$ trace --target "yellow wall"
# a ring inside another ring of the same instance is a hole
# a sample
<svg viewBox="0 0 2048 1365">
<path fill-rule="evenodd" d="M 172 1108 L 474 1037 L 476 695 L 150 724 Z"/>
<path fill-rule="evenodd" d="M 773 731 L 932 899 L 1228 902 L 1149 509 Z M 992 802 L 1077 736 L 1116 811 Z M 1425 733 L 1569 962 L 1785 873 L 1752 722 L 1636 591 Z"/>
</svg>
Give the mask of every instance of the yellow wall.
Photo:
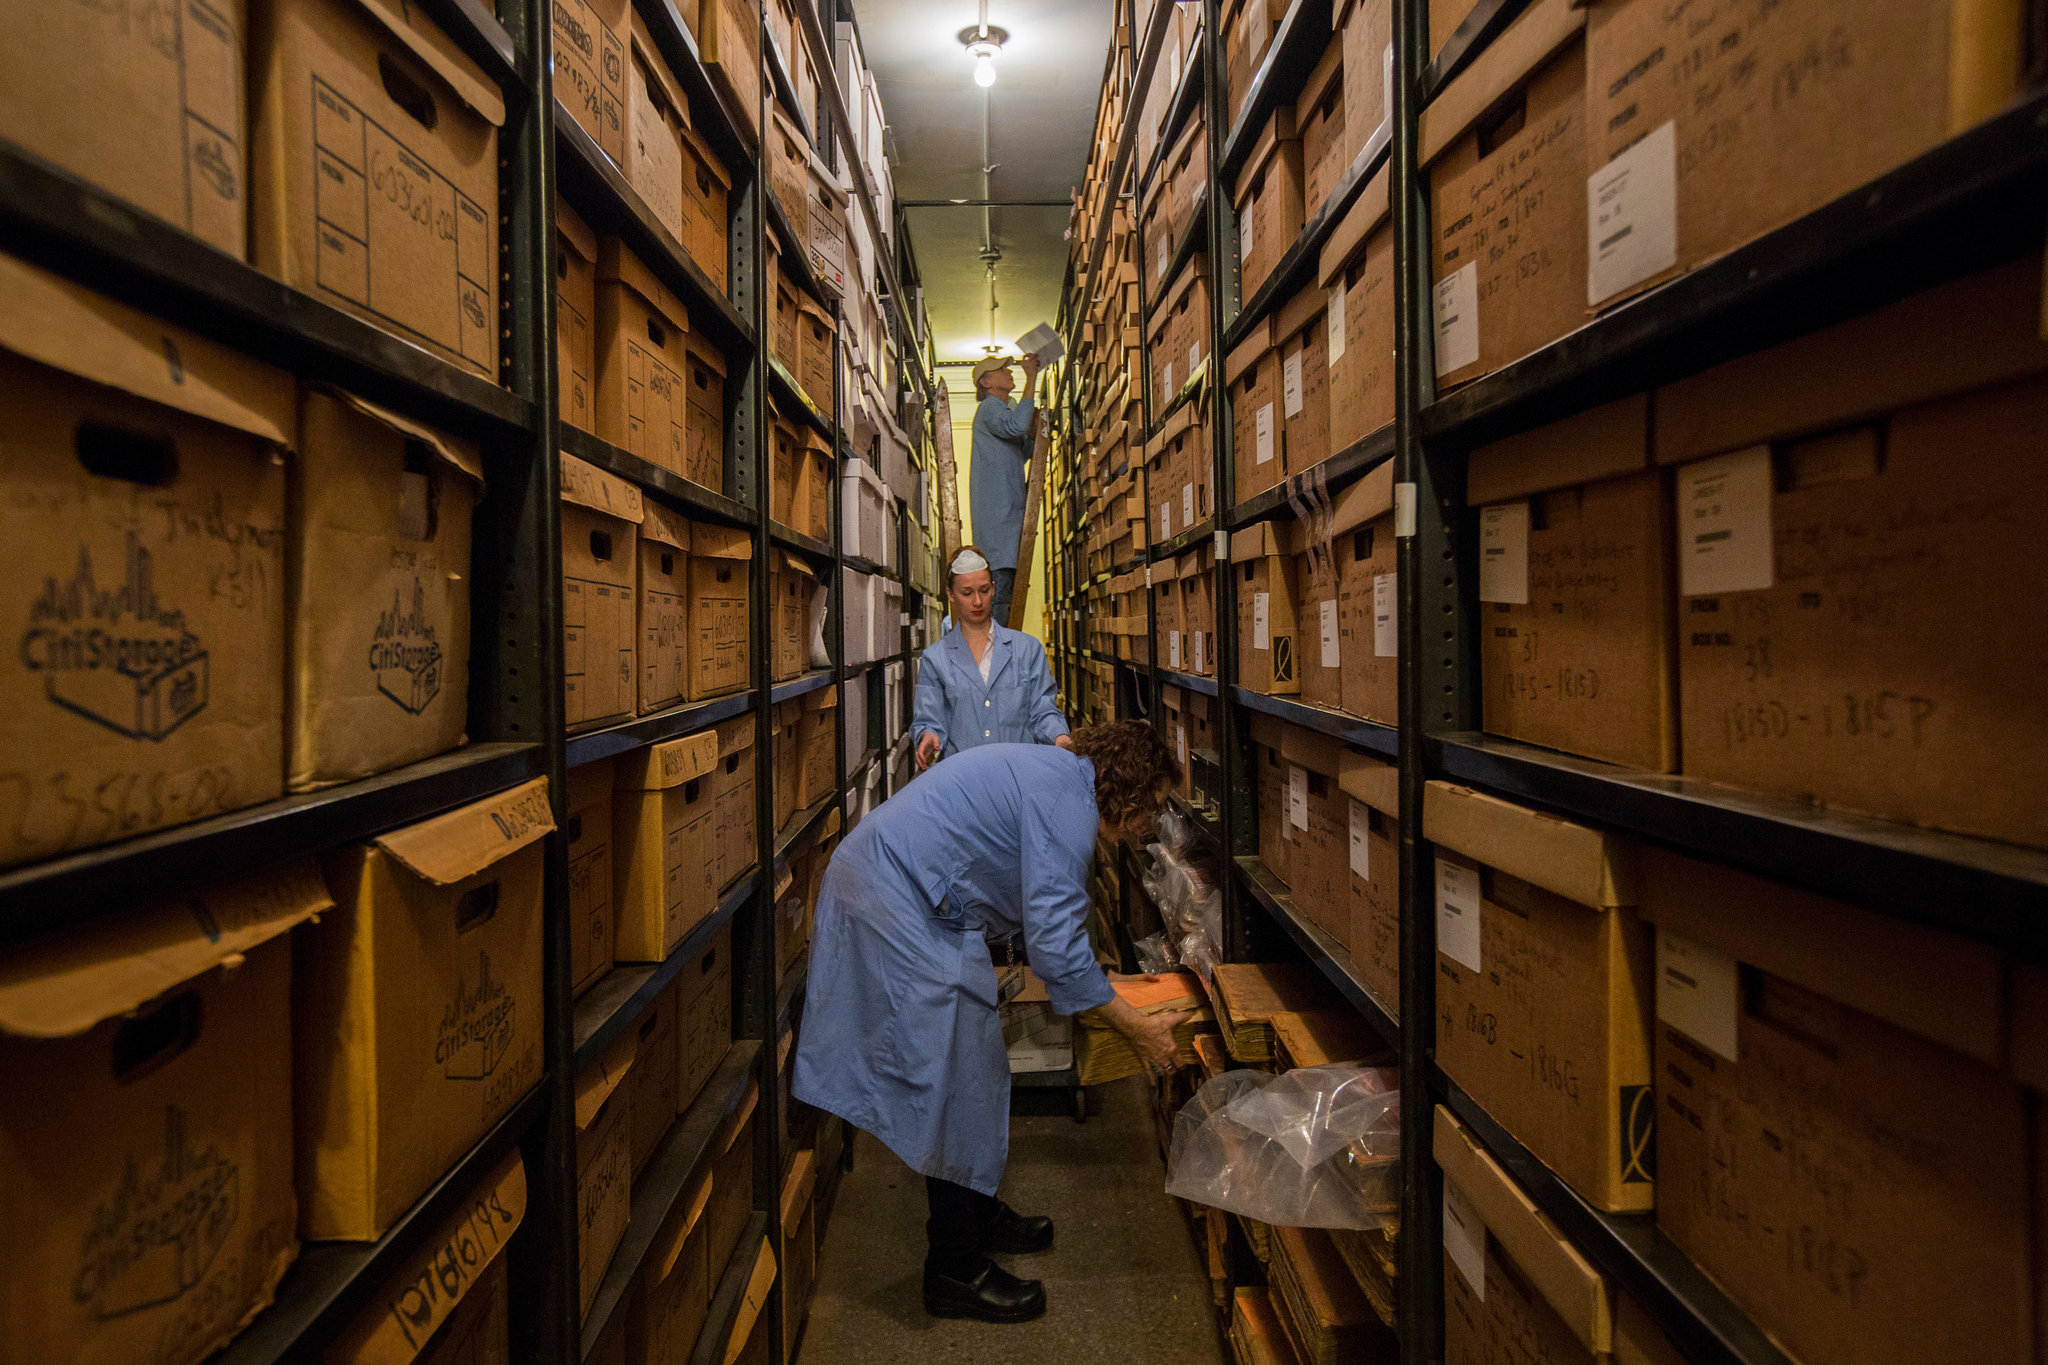
<svg viewBox="0 0 2048 1365">
<path fill-rule="evenodd" d="M 964 543 L 974 543 L 971 501 L 972 426 L 976 402 L 970 371 L 964 367 L 949 366 L 940 370 L 948 386 L 953 422 L 953 441 L 957 468 L 958 492 Z M 1024 630 L 1044 641 L 1046 635 L 1044 620 L 1046 572 L 1042 514 L 1039 534 L 1036 538 Z"/>
</svg>

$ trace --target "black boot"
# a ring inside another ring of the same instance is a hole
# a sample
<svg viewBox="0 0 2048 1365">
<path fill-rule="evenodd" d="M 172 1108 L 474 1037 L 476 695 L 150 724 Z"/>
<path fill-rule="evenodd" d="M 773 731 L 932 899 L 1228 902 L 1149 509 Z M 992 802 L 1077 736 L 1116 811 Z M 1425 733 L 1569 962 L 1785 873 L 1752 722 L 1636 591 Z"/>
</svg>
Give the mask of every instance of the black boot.
<svg viewBox="0 0 2048 1365">
<path fill-rule="evenodd" d="M 1040 1281 L 1019 1279 L 985 1258 L 978 1272 L 967 1279 L 927 1264 L 924 1276 L 924 1299 L 927 1312 L 934 1317 L 981 1320 L 997 1324 L 1029 1321 L 1045 1314 L 1046 1298 Z"/>
<path fill-rule="evenodd" d="M 1048 1217 L 1020 1215 L 1003 1202 L 997 1200 L 982 1230 L 980 1249 L 984 1253 L 1002 1255 L 1023 1255 L 1044 1252 L 1052 1247 L 1054 1239 L 1054 1224 Z"/>
</svg>

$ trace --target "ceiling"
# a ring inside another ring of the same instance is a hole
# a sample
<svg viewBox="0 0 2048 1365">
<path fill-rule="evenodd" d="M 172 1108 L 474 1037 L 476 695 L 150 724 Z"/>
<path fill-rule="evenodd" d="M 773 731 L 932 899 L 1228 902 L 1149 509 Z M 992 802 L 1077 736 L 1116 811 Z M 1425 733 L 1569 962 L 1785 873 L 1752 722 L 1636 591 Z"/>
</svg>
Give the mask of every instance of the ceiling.
<svg viewBox="0 0 2048 1365">
<path fill-rule="evenodd" d="M 996 64 L 997 83 L 985 92 L 972 81 L 973 65 L 956 35 L 979 20 L 979 0 L 853 0 L 866 56 L 877 82 L 890 135 L 896 190 L 900 200 L 967 198 L 1059 201 L 1056 207 L 990 209 L 986 215 L 996 251 L 993 339 L 1014 352 L 1014 338 L 1055 315 L 1067 256 L 1065 202 L 1084 174 L 1113 16 L 1110 0 L 989 0 L 987 22 L 1010 33 Z M 984 211 L 966 206 L 905 209 L 940 362 L 978 359 L 991 336 L 990 291 L 982 258 Z M 987 101 L 991 173 L 983 195 L 981 137 L 983 100 Z"/>
</svg>

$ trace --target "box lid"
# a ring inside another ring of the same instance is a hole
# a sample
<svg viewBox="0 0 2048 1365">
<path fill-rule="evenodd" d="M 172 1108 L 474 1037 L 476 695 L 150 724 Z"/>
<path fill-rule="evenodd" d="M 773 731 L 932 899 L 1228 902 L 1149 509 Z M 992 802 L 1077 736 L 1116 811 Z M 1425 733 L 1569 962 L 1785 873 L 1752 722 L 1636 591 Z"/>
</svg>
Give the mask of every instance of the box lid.
<svg viewBox="0 0 2048 1365">
<path fill-rule="evenodd" d="M 1391 515 L 1393 507 L 1393 466 L 1391 460 L 1382 463 L 1341 491 L 1325 518 L 1302 518 L 1285 524 L 1285 540 L 1292 554 L 1306 553 L 1313 544 L 1328 543 L 1338 536 L 1349 534 L 1373 520 Z"/>
<path fill-rule="evenodd" d="M 684 128 L 690 126 L 691 114 L 689 102 L 671 75 L 666 62 L 636 8 L 630 14 L 630 34 L 632 55 L 653 79 L 657 95 L 670 109 L 678 126 Z"/>
<path fill-rule="evenodd" d="M 1227 354 L 1225 364 L 1226 383 L 1234 384 L 1241 378 L 1244 372 L 1258 362 L 1274 346 L 1273 319 L 1271 314 L 1264 315 L 1242 341 Z"/>
<path fill-rule="evenodd" d="M 680 140 L 685 150 L 693 154 L 697 161 L 709 171 L 723 189 L 730 191 L 732 184 L 732 177 L 723 162 L 710 148 L 687 118 L 679 130 Z"/>
<path fill-rule="evenodd" d="M 1313 111 L 1322 100 L 1332 84 L 1341 80 L 1343 49 L 1342 34 L 1337 32 L 1329 41 L 1302 86 L 1293 108 L 1296 129 L 1305 128 L 1310 122 Z"/>
<path fill-rule="evenodd" d="M 691 1235 L 700 1223 L 716 1184 L 714 1164 L 706 1163 L 689 1186 L 685 1188 L 667 1222 L 662 1226 L 649 1250 L 647 1284 L 659 1285 L 666 1281 L 679 1261 Z"/>
<path fill-rule="evenodd" d="M 619 757 L 616 781 L 618 790 L 651 791 L 668 789 L 709 774 L 718 765 L 719 743 L 716 731 L 706 730 L 629 752 Z"/>
<path fill-rule="evenodd" d="M 467 476 L 479 485 L 483 484 L 483 462 L 479 447 L 472 442 L 441 432 L 346 391 L 323 384 L 311 386 L 368 419 L 386 427 L 404 439 L 420 442 L 440 461 Z"/>
<path fill-rule="evenodd" d="M 692 544 L 692 525 L 681 513 L 651 498 L 643 498 L 640 536 L 644 540 L 655 541 L 683 551 L 690 551 Z"/>
<path fill-rule="evenodd" d="M 1261 521 L 1232 533 L 1230 544 L 1233 564 L 1261 558 L 1280 556 L 1286 553 L 1277 527 L 1272 521 Z"/>
<path fill-rule="evenodd" d="M 114 388 L 282 446 L 294 445 L 296 434 L 296 389 L 290 375 L 227 347 L 169 325 L 9 257 L 0 254 L 0 296 L 8 301 L 0 310 L 0 347 L 87 381 Z"/>
<path fill-rule="evenodd" d="M 545 776 L 438 816 L 376 837 L 371 842 L 418 876 L 443 887 L 460 882 L 538 840 L 555 828 Z"/>
<path fill-rule="evenodd" d="M 801 313 L 812 314 L 829 329 L 832 325 L 832 316 L 823 304 L 812 297 L 808 292 L 799 290 L 797 296 L 798 308 Z"/>
<path fill-rule="evenodd" d="M 1469 129 L 1473 123 L 1582 32 L 1587 18 L 1581 0 L 1538 0 L 1505 28 L 1422 112 L 1419 125 L 1419 164 L 1426 167 Z"/>
<path fill-rule="evenodd" d="M 594 265 L 598 258 L 598 238 L 562 195 L 556 194 L 554 219 L 557 235 L 587 263 Z"/>
<path fill-rule="evenodd" d="M 814 689 L 799 698 L 803 712 L 814 713 L 837 707 L 840 703 L 837 687 L 827 686 Z"/>
<path fill-rule="evenodd" d="M 1473 450 L 1469 456 L 1467 503 L 1476 507 L 1642 470 L 1650 466 L 1650 402 L 1648 394 L 1637 394 Z"/>
<path fill-rule="evenodd" d="M 1262 128 L 1236 183 L 1234 199 L 1241 204 L 1270 159 L 1280 150 L 1282 143 L 1299 140 L 1294 107 L 1284 105 L 1274 109 Z"/>
<path fill-rule="evenodd" d="M 1379 227 L 1390 220 L 1390 168 L 1383 164 L 1369 181 L 1323 246 L 1319 257 L 1318 280 L 1326 287 L 1331 285 L 1357 255 Z"/>
<path fill-rule="evenodd" d="M 334 905 L 318 867 L 306 858 L 229 880 L 178 892 L 175 896 L 0 954 L 0 1031 L 25 1038 L 59 1038 L 83 1033 L 104 1020 L 123 1015 L 215 967 L 240 961 L 242 955 Z"/>
<path fill-rule="evenodd" d="M 639 487 L 566 452 L 560 452 L 561 499 L 621 520 L 639 524 L 644 518 L 644 503 Z"/>
<path fill-rule="evenodd" d="M 1486 1231 L 1525 1278 L 1551 1306 L 1583 1345 L 1598 1355 L 1612 1350 L 1613 1319 L 1612 1294 L 1604 1278 L 1480 1145 L 1449 1110 L 1439 1105 L 1435 1111 L 1433 1153 L 1447 1181 L 1454 1185 L 1486 1224 Z"/>
<path fill-rule="evenodd" d="M 706 365 L 723 379 L 728 373 L 725 355 L 705 334 L 691 330 L 684 338 L 686 352 L 694 359 Z"/>
<path fill-rule="evenodd" d="M 1635 842 L 1623 836 L 1607 833 L 1445 781 L 1427 783 L 1424 811 L 1424 837 L 1485 864 L 1584 905 L 1603 909 L 1640 903 Z"/>
<path fill-rule="evenodd" d="M 808 578 L 816 579 L 818 575 L 808 562 L 793 552 L 785 550 L 780 552 L 780 570 L 794 572 Z"/>
<path fill-rule="evenodd" d="M 1320 284 L 1311 282 L 1284 301 L 1274 315 L 1274 335 L 1276 343 L 1284 345 L 1309 326 L 1322 326 L 1322 318 L 1327 306 L 1327 298 Z"/>
<path fill-rule="evenodd" d="M 1347 750 L 1342 756 L 1339 778 L 1339 786 L 1348 796 L 1361 801 L 1387 815 L 1399 818 L 1399 771 L 1396 765 L 1370 756 Z"/>
<path fill-rule="evenodd" d="M 1339 777 L 1346 748 L 1340 740 L 1305 728 L 1290 726 L 1285 730 L 1281 746 L 1282 757 L 1289 762 L 1334 779 Z"/>
<path fill-rule="evenodd" d="M 718 756 L 722 760 L 752 747 L 755 743 L 756 733 L 755 719 L 751 716 L 744 716 L 718 723 L 715 729 L 718 739 Z"/>
<path fill-rule="evenodd" d="M 501 91 L 462 50 L 450 35 L 431 19 L 425 9 L 399 0 L 358 0 L 398 41 L 435 72 L 464 103 L 496 128 L 505 125 L 505 106 Z"/>
<path fill-rule="evenodd" d="M 730 527 L 708 522 L 693 522 L 691 526 L 691 541 L 690 548 L 693 558 L 716 558 L 736 560 L 750 560 L 753 552 L 753 537 L 745 528 Z"/>
<path fill-rule="evenodd" d="M 792 1160 L 780 1194 L 780 1213 L 785 1236 L 793 1237 L 804 1213 L 810 1208 L 816 1182 L 815 1151 L 807 1148 L 799 1150 Z"/>
<path fill-rule="evenodd" d="M 606 1102 L 625 1079 L 636 1061 L 638 1029 L 628 1028 L 597 1058 L 578 1069 L 574 1077 L 574 1118 L 579 1131 L 587 1130 L 602 1110 Z"/>
<path fill-rule="evenodd" d="M 598 277 L 601 282 L 617 282 L 631 290 L 651 309 L 661 316 L 680 332 L 690 331 L 687 310 L 679 297 L 672 291 L 629 249 L 617 237 L 605 236 L 599 240 Z"/>
<path fill-rule="evenodd" d="M 1186 551 L 1175 559 L 1176 576 L 1184 580 L 1198 578 L 1212 568 L 1212 552 L 1204 545 L 1197 548 Z"/>
</svg>

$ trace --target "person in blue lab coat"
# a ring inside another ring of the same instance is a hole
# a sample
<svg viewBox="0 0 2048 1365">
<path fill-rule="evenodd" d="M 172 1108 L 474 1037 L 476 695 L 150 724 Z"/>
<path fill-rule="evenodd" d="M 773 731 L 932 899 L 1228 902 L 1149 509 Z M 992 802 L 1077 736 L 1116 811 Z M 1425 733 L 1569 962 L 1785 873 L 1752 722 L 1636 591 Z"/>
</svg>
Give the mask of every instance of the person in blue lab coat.
<svg viewBox="0 0 2048 1365">
<path fill-rule="evenodd" d="M 1043 646 L 1036 638 L 1006 627 L 993 614 L 993 575 L 983 550 L 973 545 L 962 547 L 946 570 L 945 583 L 955 626 L 922 653 L 916 681 L 912 724 L 918 768 L 923 771 L 940 758 L 989 743 L 1039 743 L 1071 748 L 1068 723 L 1056 704 L 1056 690 Z"/>
<path fill-rule="evenodd" d="M 986 549 L 994 584 L 993 616 L 1003 626 L 1009 623 L 1026 497 L 1026 473 L 1031 459 L 1033 406 L 1031 391 L 1041 367 L 1035 355 L 1023 358 L 1024 389 L 1014 406 L 1009 400 L 1016 387 L 1008 357 L 994 356 L 977 363 L 972 370 L 978 399 L 971 436 L 970 501 L 973 534 Z"/>
<path fill-rule="evenodd" d="M 930 1217 L 923 1286 L 926 1309 L 935 1316 L 1021 1322 L 1044 1313 L 1041 1283 L 1013 1276 L 988 1257 L 1049 1250 L 1054 1236 L 1050 1219 L 1020 1215 L 995 1196 L 1008 1158 L 1010 1073 L 999 1021 L 996 962 L 1027 961 L 1061 1015 L 1099 1007 L 1154 1075 L 1173 1066 L 1175 1016 L 1142 1016 L 1116 994 L 1089 947 L 1087 878 L 1097 838 L 1147 837 L 1180 770 L 1167 744 L 1142 721 L 1120 721 L 1077 731 L 1071 746 L 992 744 L 969 750 L 921 775 L 859 823 L 840 845 L 825 872 L 818 904 L 793 1085 L 793 1096 L 869 1132 L 926 1178 Z"/>
</svg>

